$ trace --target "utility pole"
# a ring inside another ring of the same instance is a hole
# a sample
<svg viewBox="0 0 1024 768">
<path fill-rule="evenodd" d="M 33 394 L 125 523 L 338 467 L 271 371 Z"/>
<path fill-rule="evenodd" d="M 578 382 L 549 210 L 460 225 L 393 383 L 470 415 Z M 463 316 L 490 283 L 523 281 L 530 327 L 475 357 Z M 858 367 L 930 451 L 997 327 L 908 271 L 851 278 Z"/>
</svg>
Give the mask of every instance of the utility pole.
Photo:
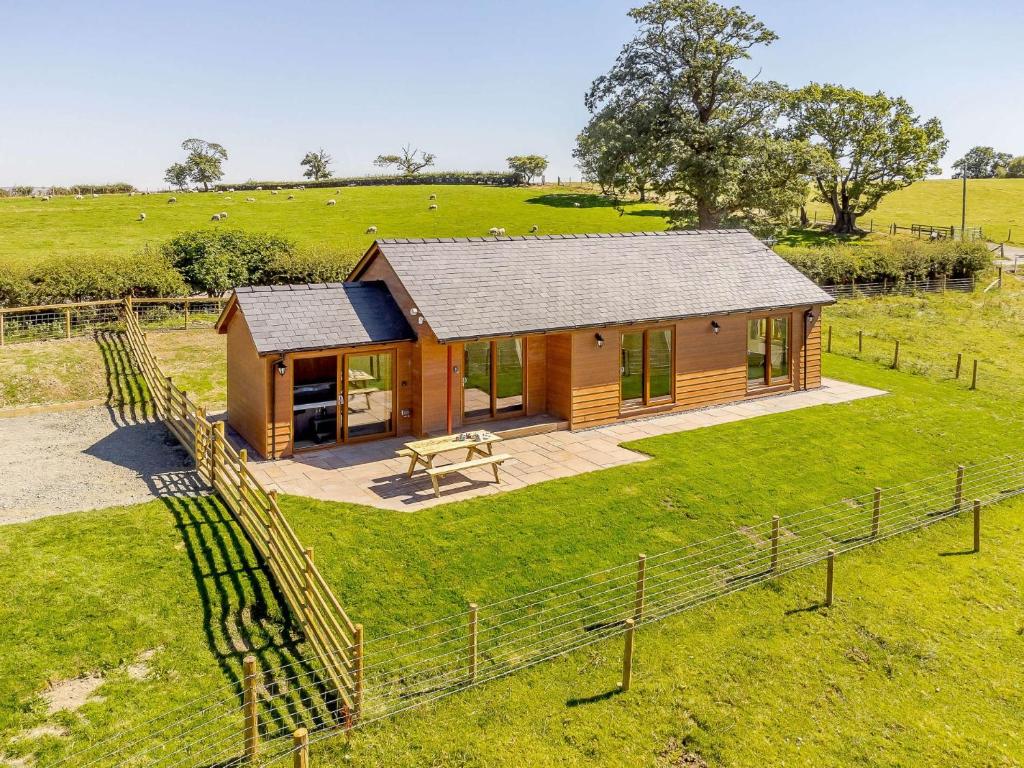
<svg viewBox="0 0 1024 768">
<path fill-rule="evenodd" d="M 961 230 L 961 240 L 965 240 L 966 209 L 967 187 L 967 173 L 966 162 L 961 170 L 963 182 L 962 185 L 962 207 Z"/>
</svg>

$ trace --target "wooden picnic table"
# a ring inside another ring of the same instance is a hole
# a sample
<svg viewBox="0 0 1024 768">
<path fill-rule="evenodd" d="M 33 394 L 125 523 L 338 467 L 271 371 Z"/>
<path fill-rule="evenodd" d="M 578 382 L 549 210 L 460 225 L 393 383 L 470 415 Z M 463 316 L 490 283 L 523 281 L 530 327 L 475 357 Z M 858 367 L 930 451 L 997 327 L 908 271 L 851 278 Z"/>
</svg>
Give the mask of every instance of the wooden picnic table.
<svg viewBox="0 0 1024 768">
<path fill-rule="evenodd" d="M 428 470 L 434 468 L 433 461 L 436 456 L 448 452 L 458 450 L 467 450 L 465 461 L 470 461 L 475 456 L 485 457 L 493 455 L 493 443 L 500 442 L 502 438 L 485 430 L 479 430 L 470 432 L 433 438 L 406 443 L 403 450 L 399 454 L 410 458 L 410 465 L 407 474 L 411 478 L 419 464 Z"/>
</svg>

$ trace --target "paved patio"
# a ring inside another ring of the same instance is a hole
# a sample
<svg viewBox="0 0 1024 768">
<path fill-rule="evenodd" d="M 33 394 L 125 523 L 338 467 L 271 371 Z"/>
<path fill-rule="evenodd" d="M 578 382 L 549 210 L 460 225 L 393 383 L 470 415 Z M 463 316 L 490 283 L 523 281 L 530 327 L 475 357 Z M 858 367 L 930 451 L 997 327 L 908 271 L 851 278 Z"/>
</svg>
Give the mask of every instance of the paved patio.
<svg viewBox="0 0 1024 768">
<path fill-rule="evenodd" d="M 564 431 L 507 439 L 495 445 L 495 452 L 509 454 L 512 458 L 502 466 L 500 485 L 494 483 L 490 468 L 484 467 L 449 475 L 441 479 L 441 498 L 435 498 L 429 478 L 420 471 L 411 479 L 406 476 L 409 461 L 394 455 L 409 438 L 395 438 L 322 450 L 283 460 L 251 463 L 253 473 L 270 489 L 319 499 L 363 504 L 393 510 L 414 511 L 444 503 L 521 488 L 534 483 L 646 460 L 648 456 L 620 447 L 620 443 L 647 437 L 685 431 L 820 405 L 835 404 L 886 394 L 881 390 L 825 379 L 821 389 L 784 394 L 574 432 Z M 460 461 L 461 457 L 451 453 L 450 461 Z"/>
</svg>

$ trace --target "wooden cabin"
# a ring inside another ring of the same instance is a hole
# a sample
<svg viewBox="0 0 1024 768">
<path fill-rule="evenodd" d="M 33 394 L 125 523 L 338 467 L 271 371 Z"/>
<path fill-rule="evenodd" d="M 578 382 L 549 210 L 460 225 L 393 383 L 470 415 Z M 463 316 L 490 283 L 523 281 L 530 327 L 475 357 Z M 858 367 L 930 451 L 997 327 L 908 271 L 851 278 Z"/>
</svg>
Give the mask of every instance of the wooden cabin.
<svg viewBox="0 0 1024 768">
<path fill-rule="evenodd" d="M 237 288 L 216 325 L 227 338 L 228 423 L 263 457 L 280 458 L 302 451 L 394 436 L 421 436 L 458 432 L 481 424 L 497 430 L 506 419 L 543 416 L 570 430 L 820 386 L 820 308 L 832 298 L 743 229 L 561 236 L 378 240 L 370 247 L 344 283 Z"/>
</svg>

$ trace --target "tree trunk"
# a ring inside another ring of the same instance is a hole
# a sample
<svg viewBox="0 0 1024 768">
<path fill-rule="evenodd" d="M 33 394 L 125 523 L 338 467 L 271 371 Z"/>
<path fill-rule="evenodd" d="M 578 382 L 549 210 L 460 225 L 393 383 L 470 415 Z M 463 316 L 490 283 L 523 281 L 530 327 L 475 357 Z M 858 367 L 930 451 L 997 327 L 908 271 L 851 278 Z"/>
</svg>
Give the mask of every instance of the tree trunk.
<svg viewBox="0 0 1024 768">
<path fill-rule="evenodd" d="M 853 234 L 861 232 L 856 226 L 856 217 L 850 208 L 834 207 L 834 214 L 835 221 L 831 230 L 834 234 Z"/>
<path fill-rule="evenodd" d="M 799 220 L 801 228 L 807 228 L 809 221 L 806 211 L 805 206 L 801 205 L 799 209 Z"/>
<path fill-rule="evenodd" d="M 646 202 L 646 185 L 642 182 L 637 182 L 637 189 L 639 196 L 639 202 Z"/>
<path fill-rule="evenodd" d="M 698 225 L 698 229 L 716 229 L 720 227 L 722 217 L 722 213 L 707 202 L 697 200 Z"/>
</svg>

